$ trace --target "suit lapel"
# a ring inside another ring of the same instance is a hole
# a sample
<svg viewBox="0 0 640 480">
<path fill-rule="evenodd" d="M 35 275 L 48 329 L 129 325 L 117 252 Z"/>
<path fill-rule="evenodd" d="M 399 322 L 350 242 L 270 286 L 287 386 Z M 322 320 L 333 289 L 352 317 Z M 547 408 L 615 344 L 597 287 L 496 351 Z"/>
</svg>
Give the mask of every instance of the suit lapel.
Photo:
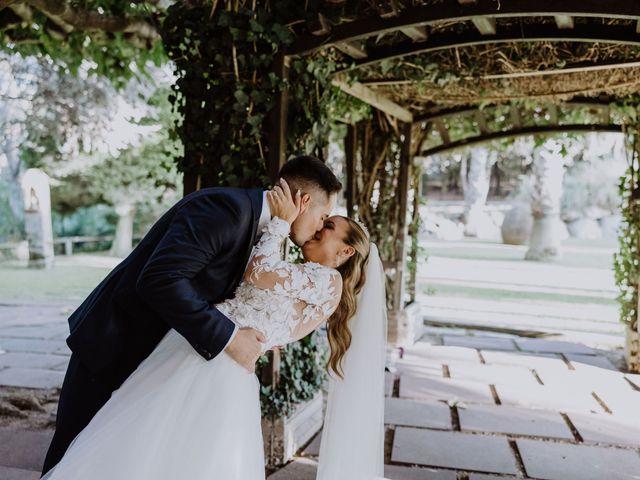
<svg viewBox="0 0 640 480">
<path fill-rule="evenodd" d="M 235 274 L 233 282 L 234 288 L 238 285 L 244 273 L 244 269 L 247 263 L 256 239 L 258 225 L 262 209 L 263 197 L 263 189 L 246 189 L 246 193 L 250 200 L 252 208 L 252 218 L 253 222 L 250 228 L 248 241 L 244 253 L 241 266 Z"/>
</svg>

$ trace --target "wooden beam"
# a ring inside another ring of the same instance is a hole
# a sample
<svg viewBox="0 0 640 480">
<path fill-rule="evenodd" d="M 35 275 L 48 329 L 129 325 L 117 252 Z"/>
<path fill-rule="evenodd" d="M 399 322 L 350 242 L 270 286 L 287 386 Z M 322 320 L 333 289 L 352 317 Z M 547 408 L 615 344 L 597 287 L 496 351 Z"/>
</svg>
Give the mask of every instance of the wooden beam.
<svg viewBox="0 0 640 480">
<path fill-rule="evenodd" d="M 554 15 L 555 22 L 558 28 L 561 29 L 573 29 L 574 27 L 574 20 L 572 16 L 566 15 L 556 15 L 555 17 Z"/>
<path fill-rule="evenodd" d="M 357 126 L 352 124 L 347 124 L 347 134 L 345 140 L 345 152 L 346 174 L 346 184 L 345 193 L 347 208 L 347 215 L 352 218 L 354 214 L 355 196 L 355 167 L 357 152 Z"/>
<path fill-rule="evenodd" d="M 362 39 L 392 32 L 404 27 L 431 25 L 446 22 L 459 22 L 470 21 L 475 17 L 507 18 L 520 17 L 547 17 L 564 16 L 618 19 L 640 21 L 640 2 L 625 0 L 562 0 L 529 0 L 496 2 L 495 0 L 478 0 L 473 4 L 460 5 L 457 0 L 445 0 L 435 8 L 431 3 L 406 8 L 397 15 L 386 18 L 376 15 L 361 17 L 355 21 L 334 25 L 332 31 L 325 36 L 302 35 L 289 47 L 288 54 L 303 55 L 330 44 L 357 39 Z"/>
<path fill-rule="evenodd" d="M 364 46 L 361 42 L 355 41 L 349 41 L 345 42 L 335 43 L 335 48 L 336 48 L 343 53 L 355 59 L 363 59 L 367 58 L 367 54 L 366 50 Z"/>
<path fill-rule="evenodd" d="M 581 73 L 593 71 L 598 71 L 618 69 L 636 68 L 640 67 L 640 62 L 612 63 L 606 62 L 601 64 L 580 66 L 581 67 L 572 67 L 559 69 L 541 70 L 537 71 L 519 72 L 504 74 L 486 75 L 481 78 L 485 79 L 523 78 L 526 77 L 556 75 L 572 73 Z"/>
<path fill-rule="evenodd" d="M 427 28 L 426 26 L 414 26 L 410 27 L 402 28 L 401 31 L 404 35 L 410 38 L 413 42 L 422 41 L 426 41 L 428 37 Z"/>
<path fill-rule="evenodd" d="M 480 33 L 483 35 L 496 35 L 496 19 L 491 17 L 477 17 L 472 19 L 472 22 Z"/>
<path fill-rule="evenodd" d="M 419 115 L 414 115 L 414 122 L 434 122 L 439 118 L 441 119 L 475 114 L 479 107 L 473 106 L 464 106 L 445 109 Z M 610 103 L 608 99 L 601 100 L 601 99 L 586 97 L 577 97 L 572 100 L 558 103 L 567 107 L 585 107 L 600 108 L 607 107 Z M 521 125 L 519 108 L 512 104 L 510 109 L 511 119 L 513 124 Z M 492 111 L 496 106 L 488 106 L 482 109 L 484 113 Z"/>
<path fill-rule="evenodd" d="M 447 128 L 444 123 L 442 118 L 438 118 L 436 119 L 435 119 L 434 123 L 444 145 L 451 143 L 449 133 Z"/>
<path fill-rule="evenodd" d="M 601 111 L 600 120 L 603 124 L 607 124 L 611 123 L 610 118 L 610 109 L 609 105 L 605 105 L 600 109 Z"/>
<path fill-rule="evenodd" d="M 560 41 L 594 43 L 602 43 L 640 47 L 640 37 L 635 31 L 635 26 L 615 24 L 605 25 L 578 25 L 574 28 L 561 30 L 554 25 L 528 25 L 503 26 L 496 35 L 484 35 L 474 30 L 461 35 L 454 32 L 450 32 L 437 35 L 431 35 L 428 40 L 421 42 L 408 42 L 369 49 L 367 58 L 359 60 L 346 69 L 365 67 L 385 61 L 401 58 L 407 56 L 428 53 L 457 48 L 504 43 L 519 43 L 537 41 L 546 41 L 555 42 Z"/>
<path fill-rule="evenodd" d="M 288 89 L 278 93 L 275 104 L 270 113 L 270 126 L 268 134 L 268 143 L 267 172 L 272 182 L 276 181 L 280 169 L 284 164 L 286 160 L 286 137 L 288 102 Z M 288 79 L 289 73 L 289 60 L 285 55 L 281 54 L 275 58 L 273 69 L 275 73 L 280 79 L 284 80 Z"/>
<path fill-rule="evenodd" d="M 348 94 L 353 96 L 378 109 L 379 110 L 399 119 L 404 122 L 410 123 L 413 122 L 413 116 L 411 112 L 384 96 L 357 82 L 350 84 L 345 81 L 338 79 L 333 79 L 332 84 Z"/>
<path fill-rule="evenodd" d="M 597 132 L 604 132 L 623 133 L 623 126 L 619 125 L 605 125 L 593 124 L 591 125 L 575 124 L 569 125 L 556 125 L 528 127 L 498 132 L 492 132 L 486 135 L 473 136 L 444 145 L 437 146 L 420 152 L 419 156 L 424 157 L 478 144 L 494 140 L 508 138 L 530 135 L 544 135 L 568 132 L 580 133 Z"/>
</svg>

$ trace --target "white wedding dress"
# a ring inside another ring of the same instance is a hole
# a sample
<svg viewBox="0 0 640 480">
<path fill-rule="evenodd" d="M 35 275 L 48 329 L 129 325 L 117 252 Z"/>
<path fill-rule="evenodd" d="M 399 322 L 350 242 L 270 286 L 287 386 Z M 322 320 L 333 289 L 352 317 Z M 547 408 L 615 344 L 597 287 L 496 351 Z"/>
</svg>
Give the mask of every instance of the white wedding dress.
<svg viewBox="0 0 640 480">
<path fill-rule="evenodd" d="M 223 352 L 210 361 L 203 359 L 177 331 L 171 329 L 152 352 L 127 379 L 69 446 L 63 458 L 44 478 L 50 480 L 260 480 L 265 477 L 258 380 Z M 337 270 L 315 263 L 293 264 L 280 260 L 282 241 L 289 235 L 289 223 L 275 216 L 268 224 L 252 253 L 245 277 L 238 287 L 234 298 L 215 306 L 241 327 L 252 327 L 263 332 L 267 340 L 263 347 L 264 352 L 276 345 L 284 345 L 302 337 L 326 320 L 335 309 L 340 299 L 341 281 Z"/>
</svg>

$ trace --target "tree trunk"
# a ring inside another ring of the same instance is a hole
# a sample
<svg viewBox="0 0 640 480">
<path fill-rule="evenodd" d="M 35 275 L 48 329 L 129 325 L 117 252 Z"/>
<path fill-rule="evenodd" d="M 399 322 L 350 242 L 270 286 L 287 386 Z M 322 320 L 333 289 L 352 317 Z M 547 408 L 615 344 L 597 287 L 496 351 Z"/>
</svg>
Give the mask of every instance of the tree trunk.
<svg viewBox="0 0 640 480">
<path fill-rule="evenodd" d="M 542 261 L 550 261 L 561 258 L 560 211 L 564 170 L 564 160 L 560 150 L 560 145 L 552 140 L 548 140 L 540 147 L 534 151 L 533 173 L 535 178 L 532 196 L 532 213 L 534 221 L 529 243 L 529 249 L 525 256 L 525 260 Z"/>
<path fill-rule="evenodd" d="M 490 172 L 491 164 L 488 149 L 480 147 L 472 149 L 469 161 L 465 163 L 467 168 L 462 170 L 461 175 L 465 201 L 465 207 L 463 216 L 463 220 L 465 224 L 465 235 L 472 237 L 478 236 L 478 231 L 482 228 L 482 224 L 490 220 L 484 211 L 489 190 L 490 182 Z"/>
<path fill-rule="evenodd" d="M 135 205 L 127 204 L 116 205 L 115 209 L 118 216 L 118 222 L 116 228 L 115 236 L 110 251 L 110 256 L 125 257 L 132 251 L 133 245 L 133 223 L 135 215 Z"/>
</svg>

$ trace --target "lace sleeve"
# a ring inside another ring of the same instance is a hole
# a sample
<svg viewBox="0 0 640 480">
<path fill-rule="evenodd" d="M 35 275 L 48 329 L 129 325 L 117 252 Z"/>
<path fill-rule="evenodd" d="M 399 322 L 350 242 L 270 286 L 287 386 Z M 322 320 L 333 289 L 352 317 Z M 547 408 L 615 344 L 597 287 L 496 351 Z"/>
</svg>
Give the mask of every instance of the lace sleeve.
<svg viewBox="0 0 640 480">
<path fill-rule="evenodd" d="M 289 223 L 275 216 L 263 230 L 263 234 L 253 251 L 243 279 L 261 289 L 273 291 L 274 294 L 285 296 L 294 299 L 296 324 L 292 327 L 292 338 L 300 338 L 313 329 L 332 314 L 339 302 L 342 289 L 342 278 L 337 270 L 312 262 L 296 264 L 282 260 L 281 255 L 282 243 L 289 233 L 290 229 Z"/>
</svg>

